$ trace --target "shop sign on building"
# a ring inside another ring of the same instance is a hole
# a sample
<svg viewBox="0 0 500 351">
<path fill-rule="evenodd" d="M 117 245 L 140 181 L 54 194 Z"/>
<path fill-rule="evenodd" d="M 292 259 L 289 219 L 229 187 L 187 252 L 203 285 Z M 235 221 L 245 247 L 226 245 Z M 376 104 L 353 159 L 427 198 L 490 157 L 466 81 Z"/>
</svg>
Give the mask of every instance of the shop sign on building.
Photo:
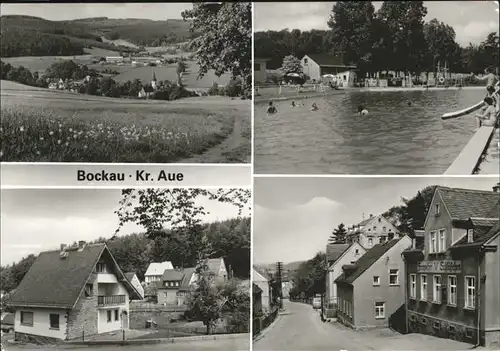
<svg viewBox="0 0 500 351">
<path fill-rule="evenodd" d="M 447 260 L 437 260 L 435 261 L 423 261 L 419 262 L 417 270 L 420 273 L 461 273 L 461 261 Z"/>
</svg>

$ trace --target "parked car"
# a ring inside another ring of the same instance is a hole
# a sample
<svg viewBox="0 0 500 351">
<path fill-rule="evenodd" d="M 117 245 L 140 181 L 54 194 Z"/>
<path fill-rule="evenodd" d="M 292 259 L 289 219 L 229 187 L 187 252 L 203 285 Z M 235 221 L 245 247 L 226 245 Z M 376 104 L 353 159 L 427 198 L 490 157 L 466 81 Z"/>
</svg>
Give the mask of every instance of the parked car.
<svg viewBox="0 0 500 351">
<path fill-rule="evenodd" d="M 312 303 L 313 308 L 316 309 L 320 309 L 321 307 L 321 297 L 314 297 Z"/>
<path fill-rule="evenodd" d="M 1 320 L 0 324 L 0 328 L 3 332 L 8 333 L 9 333 L 12 331 L 14 331 L 14 321 L 15 317 L 14 314 L 10 313 L 6 313 Z"/>
</svg>

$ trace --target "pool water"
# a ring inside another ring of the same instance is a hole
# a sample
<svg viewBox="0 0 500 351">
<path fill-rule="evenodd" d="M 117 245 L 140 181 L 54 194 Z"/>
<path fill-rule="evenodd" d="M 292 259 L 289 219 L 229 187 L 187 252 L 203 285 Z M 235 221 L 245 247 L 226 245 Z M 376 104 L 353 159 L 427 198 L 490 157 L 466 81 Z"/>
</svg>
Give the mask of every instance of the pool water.
<svg viewBox="0 0 500 351">
<path fill-rule="evenodd" d="M 256 105 L 254 137 L 255 157 L 255 173 L 271 174 L 443 174 L 471 138 L 475 127 L 473 115 L 447 120 L 439 118 L 445 113 L 463 109 L 480 101 L 485 95 L 483 89 L 428 91 L 373 92 L 350 91 L 341 94 L 301 100 L 302 106 L 291 108 L 291 101 L 276 102 L 278 112 L 273 115 L 266 115 L 266 105 Z M 367 116 L 361 116 L 356 113 L 360 104 L 370 112 Z M 313 101 L 319 106 L 319 111 L 309 111 Z"/>
</svg>

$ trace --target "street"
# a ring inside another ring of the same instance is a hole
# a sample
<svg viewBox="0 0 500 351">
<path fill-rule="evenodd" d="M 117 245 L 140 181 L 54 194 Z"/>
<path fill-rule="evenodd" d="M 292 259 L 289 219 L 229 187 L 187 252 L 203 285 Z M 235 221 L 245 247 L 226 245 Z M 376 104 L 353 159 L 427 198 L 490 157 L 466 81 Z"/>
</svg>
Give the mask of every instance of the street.
<svg viewBox="0 0 500 351">
<path fill-rule="evenodd" d="M 86 346 L 74 346 L 76 347 L 65 346 L 59 349 L 65 349 L 79 351 L 88 351 L 92 350 L 105 351 L 114 351 L 118 350 L 129 351 L 156 351 L 163 350 L 173 351 L 196 350 L 209 350 L 232 351 L 249 351 L 249 338 L 247 333 L 244 338 L 228 339 L 210 340 L 174 343 L 166 343 L 150 345 L 113 346 L 94 346 L 90 347 Z M 58 348 L 49 346 L 45 347 L 16 345 L 5 345 L 5 351 L 46 351 L 53 350 Z"/>
<path fill-rule="evenodd" d="M 284 306 L 287 311 L 264 331 L 261 337 L 254 342 L 253 351 L 267 351 L 290 350 L 300 351 L 319 350 L 339 351 L 390 350 L 430 350 L 468 350 L 474 346 L 470 344 L 457 342 L 453 340 L 436 338 L 428 335 L 416 334 L 401 335 L 388 329 L 382 329 L 363 331 L 355 331 L 335 322 L 322 322 L 318 311 L 306 304 L 290 302 L 285 299 Z"/>
</svg>

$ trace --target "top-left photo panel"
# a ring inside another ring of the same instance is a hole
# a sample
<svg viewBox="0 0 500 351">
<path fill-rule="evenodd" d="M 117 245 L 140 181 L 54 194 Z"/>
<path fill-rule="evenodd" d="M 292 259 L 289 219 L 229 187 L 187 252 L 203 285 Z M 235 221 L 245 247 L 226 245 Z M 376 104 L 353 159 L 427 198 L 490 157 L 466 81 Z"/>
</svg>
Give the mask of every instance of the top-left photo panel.
<svg viewBox="0 0 500 351">
<path fill-rule="evenodd" d="M 1 3 L 1 146 L 0 161 L 7 162 L 171 163 L 192 163 L 243 164 L 251 162 L 252 58 L 252 3 L 75 3 L 43 4 Z"/>
</svg>

